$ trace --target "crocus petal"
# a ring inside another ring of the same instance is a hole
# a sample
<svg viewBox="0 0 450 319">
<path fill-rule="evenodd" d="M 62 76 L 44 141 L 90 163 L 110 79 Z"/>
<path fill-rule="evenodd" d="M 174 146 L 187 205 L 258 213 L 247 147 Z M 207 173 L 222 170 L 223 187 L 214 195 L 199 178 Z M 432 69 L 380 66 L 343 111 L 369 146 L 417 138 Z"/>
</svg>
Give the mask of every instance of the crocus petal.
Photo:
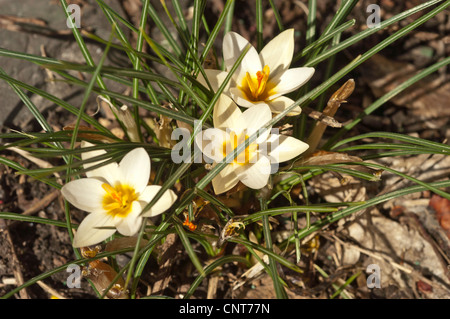
<svg viewBox="0 0 450 319">
<path fill-rule="evenodd" d="M 135 201 L 132 204 L 131 210 L 125 218 L 116 216 L 114 220 L 115 227 L 117 228 L 118 232 L 125 236 L 131 236 L 135 235 L 138 231 L 142 223 L 142 218 L 140 215 L 142 208 L 139 202 Z"/>
<path fill-rule="evenodd" d="M 280 96 L 274 99 L 275 100 L 268 101 L 268 104 L 270 108 L 273 113 L 280 113 L 287 109 L 289 107 L 296 102 L 291 99 L 287 97 L 283 96 Z M 300 114 L 301 112 L 301 107 L 297 106 L 286 115 L 288 116 L 295 116 Z"/>
<path fill-rule="evenodd" d="M 96 212 L 100 212 L 104 211 L 102 204 L 103 199 L 105 192 L 101 185 L 105 182 L 95 178 L 82 178 L 84 179 L 75 180 L 68 183 L 62 187 L 61 191 L 63 196 L 73 205 L 79 209 L 85 211 L 92 213 Z"/>
<path fill-rule="evenodd" d="M 213 115 L 213 123 L 215 128 L 224 129 L 229 128 L 237 133 L 241 131 L 245 127 L 245 123 L 242 118 L 242 113 L 241 111 L 231 98 L 223 94 L 219 98 L 217 103 L 214 108 Z"/>
<path fill-rule="evenodd" d="M 236 174 L 237 174 L 240 181 L 245 185 L 250 188 L 255 189 L 260 189 L 267 185 L 268 181 L 271 171 L 271 164 L 269 159 L 265 156 L 260 154 L 259 159 L 253 164 L 245 165 L 241 168 L 236 170 Z"/>
<path fill-rule="evenodd" d="M 268 144 L 269 156 L 273 164 L 287 161 L 301 154 L 306 151 L 310 146 L 298 139 L 289 136 L 274 134 L 272 134 L 267 141 Z"/>
<path fill-rule="evenodd" d="M 79 226 L 76 233 L 74 237 L 73 246 L 76 247 L 84 247 L 93 245 L 99 243 L 115 233 L 116 229 L 114 227 L 113 218 L 105 213 L 92 213 L 85 217 Z M 100 227 L 113 227 L 113 229 L 104 229 Z"/>
<path fill-rule="evenodd" d="M 170 208 L 177 198 L 176 194 L 171 190 L 166 190 L 160 198 L 149 210 L 145 212 L 142 216 L 147 217 L 153 217 L 158 215 L 164 212 Z M 142 207 L 145 202 L 144 206 L 148 204 L 154 198 L 161 188 L 161 186 L 157 185 L 151 185 L 146 187 L 144 191 L 139 198 Z"/>
<path fill-rule="evenodd" d="M 214 92 L 218 92 L 217 91 L 224 81 L 228 74 L 229 73 L 224 71 L 212 69 L 205 69 L 204 71 L 207 78 Z M 207 88 L 209 88 L 208 87 L 207 83 L 202 74 L 203 73 L 200 73 L 197 79 L 201 84 Z M 231 82 L 228 82 L 226 88 L 225 86 L 224 92 L 225 92 L 229 89 L 230 83 Z"/>
<path fill-rule="evenodd" d="M 105 181 L 112 185 L 114 185 L 118 178 L 120 178 L 118 174 L 118 164 L 114 162 L 107 164 L 97 168 L 87 171 L 86 174 L 87 177 L 92 177 L 101 178 Z M 83 152 L 81 155 L 83 161 L 88 160 L 95 157 L 103 155 L 107 153 L 105 150 L 101 149 L 87 152 Z M 83 168 L 86 169 L 93 166 L 97 165 L 107 160 L 107 159 L 99 161 L 93 162 L 83 164 Z M 88 147 L 95 146 L 94 144 L 84 141 L 82 141 L 81 146 L 82 149 Z"/>
<path fill-rule="evenodd" d="M 122 176 L 121 183 L 131 185 L 134 187 L 135 191 L 139 193 L 143 191 L 147 185 L 149 180 L 151 167 L 150 160 L 148 153 L 142 148 L 136 148 L 126 154 L 121 161 L 119 165 L 119 169 Z"/>
<path fill-rule="evenodd" d="M 246 134 L 249 136 L 253 134 L 259 130 L 260 134 L 255 143 L 259 143 L 266 140 L 270 133 L 270 129 L 266 130 L 260 130 L 262 127 L 272 119 L 272 113 L 269 107 L 264 104 L 260 104 L 248 109 L 243 112 L 242 116 L 245 120 Z"/>
<path fill-rule="evenodd" d="M 196 145 L 202 152 L 206 156 L 205 161 L 209 162 L 209 163 L 222 161 L 224 156 L 223 151 L 223 144 L 227 139 L 227 134 L 224 130 L 216 128 L 210 128 L 201 132 L 196 135 L 195 140 Z"/>
<path fill-rule="evenodd" d="M 234 32 L 229 32 L 224 36 L 223 43 L 223 53 L 225 66 L 227 71 L 229 71 L 240 56 L 249 43 L 247 40 L 240 35 Z M 241 63 L 233 74 L 232 78 L 239 84 L 248 71 L 252 76 L 257 72 L 262 70 L 261 62 L 258 54 L 255 48 L 252 45 L 241 62 Z"/>
<path fill-rule="evenodd" d="M 289 68 L 293 57 L 294 49 L 294 29 L 288 29 L 278 35 L 269 42 L 261 51 L 259 55 L 263 66 L 268 65 L 270 69 L 271 76 L 275 76 L 278 74 L 280 74 Z"/>
<path fill-rule="evenodd" d="M 233 164 L 229 164 L 219 172 L 219 174 L 214 177 L 212 181 L 213 188 L 216 195 L 222 194 L 223 193 L 229 190 L 235 186 L 239 181 L 239 179 L 235 173 L 233 168 Z"/>
<path fill-rule="evenodd" d="M 300 67 L 298 68 L 294 68 L 287 70 L 281 74 L 276 78 L 269 78 L 269 81 L 272 81 L 276 84 L 274 89 L 270 93 L 270 100 L 293 91 L 297 89 L 307 82 L 313 75 L 316 69 L 309 67 Z"/>
</svg>

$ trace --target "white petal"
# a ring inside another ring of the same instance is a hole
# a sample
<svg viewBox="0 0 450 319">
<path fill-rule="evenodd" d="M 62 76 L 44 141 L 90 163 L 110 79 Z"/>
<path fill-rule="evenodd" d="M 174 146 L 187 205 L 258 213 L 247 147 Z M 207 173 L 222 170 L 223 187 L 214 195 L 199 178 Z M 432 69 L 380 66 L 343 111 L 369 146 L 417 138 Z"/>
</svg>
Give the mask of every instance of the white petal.
<svg viewBox="0 0 450 319">
<path fill-rule="evenodd" d="M 216 92 L 225 79 L 228 74 L 228 72 L 212 69 L 205 69 L 205 74 L 214 92 Z M 202 74 L 203 73 L 200 73 L 197 79 L 201 84 L 207 88 L 208 88 L 208 86 Z M 229 81 L 226 87 L 225 86 L 224 92 L 225 92 L 229 89 L 230 83 Z"/>
<path fill-rule="evenodd" d="M 229 32 L 224 36 L 223 45 L 223 53 L 225 66 L 227 71 L 229 71 L 242 53 L 242 51 L 250 44 L 247 40 L 240 35 L 234 32 Z M 255 48 L 252 45 L 242 60 L 240 65 L 233 74 L 232 78 L 240 85 L 241 81 L 248 71 L 252 75 L 256 75 L 256 72 L 261 71 L 263 66 L 261 64 L 260 58 Z"/>
<path fill-rule="evenodd" d="M 218 195 L 223 193 L 229 190 L 235 186 L 239 181 L 238 177 L 235 173 L 233 169 L 233 164 L 229 164 L 213 178 L 212 183 L 215 194 Z"/>
<path fill-rule="evenodd" d="M 242 118 L 242 113 L 241 111 L 231 98 L 223 94 L 222 94 L 214 108 L 213 115 L 213 123 L 215 128 L 220 128 L 224 130 L 227 128 L 234 131 L 241 131 L 245 125 L 245 123 Z"/>
<path fill-rule="evenodd" d="M 170 189 L 165 191 L 158 201 L 147 211 L 142 216 L 149 217 L 153 217 L 158 215 L 164 212 L 170 208 L 176 200 L 177 198 L 176 194 Z M 146 188 L 139 198 L 139 201 L 145 202 L 146 206 L 154 198 L 161 188 L 161 186 L 157 185 L 151 185 L 146 187 Z"/>
<path fill-rule="evenodd" d="M 147 185 L 149 181 L 151 165 L 150 162 L 150 158 L 148 154 L 144 148 L 136 148 L 131 151 L 124 156 L 119 165 L 119 169 L 121 173 L 122 177 L 121 183 L 131 185 L 134 187 L 135 191 L 140 193 L 144 190 Z"/>
<path fill-rule="evenodd" d="M 263 66 L 268 65 L 270 69 L 270 74 L 274 76 L 283 72 L 288 69 L 291 63 L 294 51 L 294 29 L 288 29 L 278 35 L 269 42 L 261 51 L 259 55 Z"/>
<path fill-rule="evenodd" d="M 122 235 L 127 236 L 131 236 L 135 235 L 138 231 L 142 223 L 142 218 L 140 215 L 142 208 L 139 202 L 135 201 L 132 204 L 131 210 L 129 213 L 125 218 L 116 216 L 114 219 L 114 223 L 117 229 Z"/>
<path fill-rule="evenodd" d="M 296 102 L 287 97 L 283 96 L 279 96 L 273 100 L 269 101 L 268 104 L 270 108 L 273 113 L 280 113 L 282 112 Z M 288 116 L 295 116 L 300 114 L 302 109 L 298 106 L 297 106 L 286 115 Z"/>
<path fill-rule="evenodd" d="M 93 213 L 86 216 L 79 226 L 75 235 L 73 245 L 75 247 L 84 247 L 100 243 L 101 242 L 116 232 L 116 230 L 112 221 L 112 217 L 104 213 Z M 112 227 L 112 229 L 99 229 L 99 227 Z"/>
<path fill-rule="evenodd" d="M 226 132 L 221 129 L 214 128 L 210 128 L 201 132 L 196 135 L 195 140 L 196 145 L 202 152 L 204 156 L 204 160 L 209 163 L 222 161 L 224 156 L 223 151 L 223 143 L 227 140 L 227 136 Z"/>
<path fill-rule="evenodd" d="M 269 99 L 273 99 L 277 97 L 288 93 L 293 91 L 297 89 L 307 82 L 313 75 L 316 69 L 309 67 L 301 67 L 299 68 L 294 68 L 287 70 L 281 74 L 276 78 L 269 78 L 269 82 L 275 83 L 275 88 L 271 90 Z"/>
<path fill-rule="evenodd" d="M 118 173 L 118 163 L 113 162 L 91 170 L 87 171 L 86 174 L 87 177 L 97 177 L 105 179 L 105 181 L 112 185 L 114 185 L 118 178 L 119 178 Z M 101 149 L 87 152 L 83 152 L 81 155 L 83 161 L 99 156 L 103 155 L 107 153 L 105 150 Z M 87 163 L 83 165 L 84 169 L 97 165 L 107 160 L 108 159 Z M 93 144 L 82 140 L 81 148 L 96 146 Z"/>
<path fill-rule="evenodd" d="M 245 121 L 246 134 L 249 136 L 253 134 L 259 130 L 259 131 L 260 135 L 256 141 L 257 143 L 261 143 L 261 142 L 266 140 L 270 132 L 270 128 L 267 130 L 260 130 L 260 129 L 272 119 L 272 114 L 270 108 L 265 104 L 261 104 L 252 107 L 244 111 L 242 115 Z"/>
<path fill-rule="evenodd" d="M 260 189 L 267 185 L 268 181 L 271 171 L 271 167 L 270 160 L 266 156 L 260 155 L 259 159 L 253 164 L 249 165 L 245 165 L 241 170 L 237 171 L 238 178 L 243 184 L 250 188 L 255 189 Z"/>
<path fill-rule="evenodd" d="M 269 155 L 272 163 L 278 163 L 287 161 L 301 154 L 306 151 L 309 147 L 309 145 L 295 138 L 289 136 L 273 134 L 268 139 L 268 144 Z"/>
<path fill-rule="evenodd" d="M 63 186 L 61 190 L 62 194 L 71 204 L 80 209 L 91 213 L 104 211 L 102 203 L 105 191 L 102 187 L 103 181 L 93 178 L 82 178 L 84 179 L 75 180 L 70 182 Z"/>
</svg>

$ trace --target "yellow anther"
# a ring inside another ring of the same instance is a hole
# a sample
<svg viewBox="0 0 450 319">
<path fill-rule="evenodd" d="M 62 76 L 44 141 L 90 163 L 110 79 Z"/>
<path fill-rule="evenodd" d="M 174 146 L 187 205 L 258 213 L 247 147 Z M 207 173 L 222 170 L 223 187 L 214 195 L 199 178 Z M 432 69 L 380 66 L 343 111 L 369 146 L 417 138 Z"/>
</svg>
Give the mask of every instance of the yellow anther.
<svg viewBox="0 0 450 319">
<path fill-rule="evenodd" d="M 128 215 L 131 210 L 131 205 L 133 201 L 137 200 L 138 197 L 135 192 L 134 188 L 127 185 L 118 184 L 114 187 L 106 183 L 103 183 L 102 186 L 106 193 L 103 198 L 103 208 L 110 214 L 114 216 L 124 217 Z"/>
<path fill-rule="evenodd" d="M 236 149 L 238 145 L 245 142 L 249 137 L 247 134 L 238 136 L 234 131 L 232 131 L 228 140 L 223 143 L 223 155 L 224 157 L 231 153 Z M 248 164 L 255 153 L 258 149 L 258 145 L 254 143 L 246 147 L 243 153 L 241 153 L 234 159 L 234 163 L 243 165 L 244 164 Z"/>
<path fill-rule="evenodd" d="M 104 183 L 103 182 L 102 187 L 112 198 L 118 202 L 121 202 L 121 193 L 116 191 L 117 190 L 110 185 L 106 183 Z"/>
<path fill-rule="evenodd" d="M 249 92 L 246 92 L 247 96 L 252 98 L 255 101 L 259 100 L 261 96 L 264 96 L 264 94 L 270 73 L 270 69 L 269 66 L 265 65 L 262 71 L 256 71 L 256 78 L 251 76 L 247 71 L 244 81 L 246 82 L 243 86 L 245 91 L 245 87 L 247 87 Z"/>
</svg>

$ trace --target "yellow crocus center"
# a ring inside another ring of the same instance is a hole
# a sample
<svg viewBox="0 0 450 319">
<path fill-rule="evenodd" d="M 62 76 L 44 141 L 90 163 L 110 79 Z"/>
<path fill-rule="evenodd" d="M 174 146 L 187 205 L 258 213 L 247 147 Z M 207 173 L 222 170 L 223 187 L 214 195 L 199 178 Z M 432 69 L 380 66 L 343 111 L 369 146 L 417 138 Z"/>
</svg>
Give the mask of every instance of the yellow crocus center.
<svg viewBox="0 0 450 319">
<path fill-rule="evenodd" d="M 256 75 L 252 75 L 248 72 L 246 72 L 246 75 L 243 80 L 241 84 L 241 89 L 245 94 L 248 99 L 254 101 L 262 101 L 266 100 L 269 96 L 268 91 L 270 89 L 267 84 L 268 84 L 268 79 L 270 74 L 270 70 L 269 66 L 265 65 L 262 71 L 257 71 Z"/>
<path fill-rule="evenodd" d="M 131 211 L 133 201 L 137 200 L 138 196 L 133 188 L 128 185 L 117 183 L 114 187 L 106 183 L 102 183 L 102 187 L 106 192 L 103 198 L 103 207 L 106 211 L 106 212 L 114 217 L 117 216 L 123 218 L 127 216 Z"/>
<path fill-rule="evenodd" d="M 225 141 L 222 148 L 223 154 L 224 157 L 233 152 L 237 147 L 239 145 L 249 138 L 249 136 L 245 134 L 241 134 L 238 136 L 233 130 L 230 135 L 230 138 Z M 243 153 L 242 151 L 236 158 L 235 157 L 233 163 L 243 165 L 250 163 L 256 153 L 258 149 L 258 144 L 253 143 L 246 147 Z"/>
</svg>

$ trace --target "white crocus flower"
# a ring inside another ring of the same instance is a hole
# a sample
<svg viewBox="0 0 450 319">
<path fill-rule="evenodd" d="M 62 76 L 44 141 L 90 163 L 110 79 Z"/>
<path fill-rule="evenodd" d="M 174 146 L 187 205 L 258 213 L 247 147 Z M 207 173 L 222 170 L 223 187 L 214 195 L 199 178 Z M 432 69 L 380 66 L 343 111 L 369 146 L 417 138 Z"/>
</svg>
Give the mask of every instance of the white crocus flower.
<svg viewBox="0 0 450 319">
<path fill-rule="evenodd" d="M 207 158 L 212 161 L 213 166 L 222 161 L 228 154 L 233 153 L 236 147 L 258 131 L 258 138 L 252 143 L 231 162 L 222 169 L 217 176 L 213 178 L 212 183 L 215 193 L 220 194 L 230 190 L 240 181 L 249 188 L 260 189 L 267 185 L 272 168 L 272 164 L 277 164 L 291 159 L 302 153 L 308 148 L 308 144 L 292 137 L 271 133 L 269 129 L 264 131 L 263 126 L 271 120 L 272 114 L 268 106 L 263 104 L 252 107 L 242 112 L 230 97 L 222 94 L 214 108 L 213 119 L 214 128 L 207 129 L 198 134 L 195 139 L 196 144 Z"/>
<path fill-rule="evenodd" d="M 145 213 L 141 214 L 142 210 L 154 197 L 162 186 L 148 184 L 151 164 L 149 154 L 142 148 L 136 148 L 125 155 L 119 164 L 115 163 L 110 163 L 86 172 L 87 177 L 72 181 L 63 186 L 61 190 L 63 195 L 71 204 L 80 209 L 90 213 L 80 224 L 74 238 L 73 247 L 84 247 L 99 243 L 112 235 L 117 231 L 126 236 L 131 236 L 137 233 L 142 223 L 142 217 L 152 217 L 160 214 L 167 210 L 175 201 L 177 197 L 172 190 L 167 190 L 159 200 Z M 82 153 L 82 159 L 86 160 L 107 153 L 103 150 L 96 150 Z M 84 169 L 102 163 L 98 162 L 84 164 Z M 94 146 L 89 143 L 83 142 L 81 147 Z"/>
<path fill-rule="evenodd" d="M 228 88 L 224 93 L 229 95 L 239 106 L 246 107 L 251 107 L 255 105 L 264 104 L 268 105 L 273 113 L 281 113 L 295 102 L 284 95 L 296 90 L 308 81 L 314 74 L 314 68 L 306 67 L 289 68 L 292 61 L 294 50 L 294 29 L 288 29 L 274 38 L 263 48 L 259 54 L 253 46 L 248 50 L 241 63 L 233 74 Z M 249 43 L 246 39 L 234 32 L 229 32 L 224 36 L 223 45 L 223 53 L 226 70 L 229 71 L 242 53 Z M 224 77 L 223 72 L 206 70 L 208 78 L 214 88 L 214 82 L 221 82 Z M 301 109 L 298 106 L 291 111 L 286 115 L 293 116 L 301 113 Z M 219 77 L 219 80 L 215 80 L 214 77 Z"/>
</svg>

